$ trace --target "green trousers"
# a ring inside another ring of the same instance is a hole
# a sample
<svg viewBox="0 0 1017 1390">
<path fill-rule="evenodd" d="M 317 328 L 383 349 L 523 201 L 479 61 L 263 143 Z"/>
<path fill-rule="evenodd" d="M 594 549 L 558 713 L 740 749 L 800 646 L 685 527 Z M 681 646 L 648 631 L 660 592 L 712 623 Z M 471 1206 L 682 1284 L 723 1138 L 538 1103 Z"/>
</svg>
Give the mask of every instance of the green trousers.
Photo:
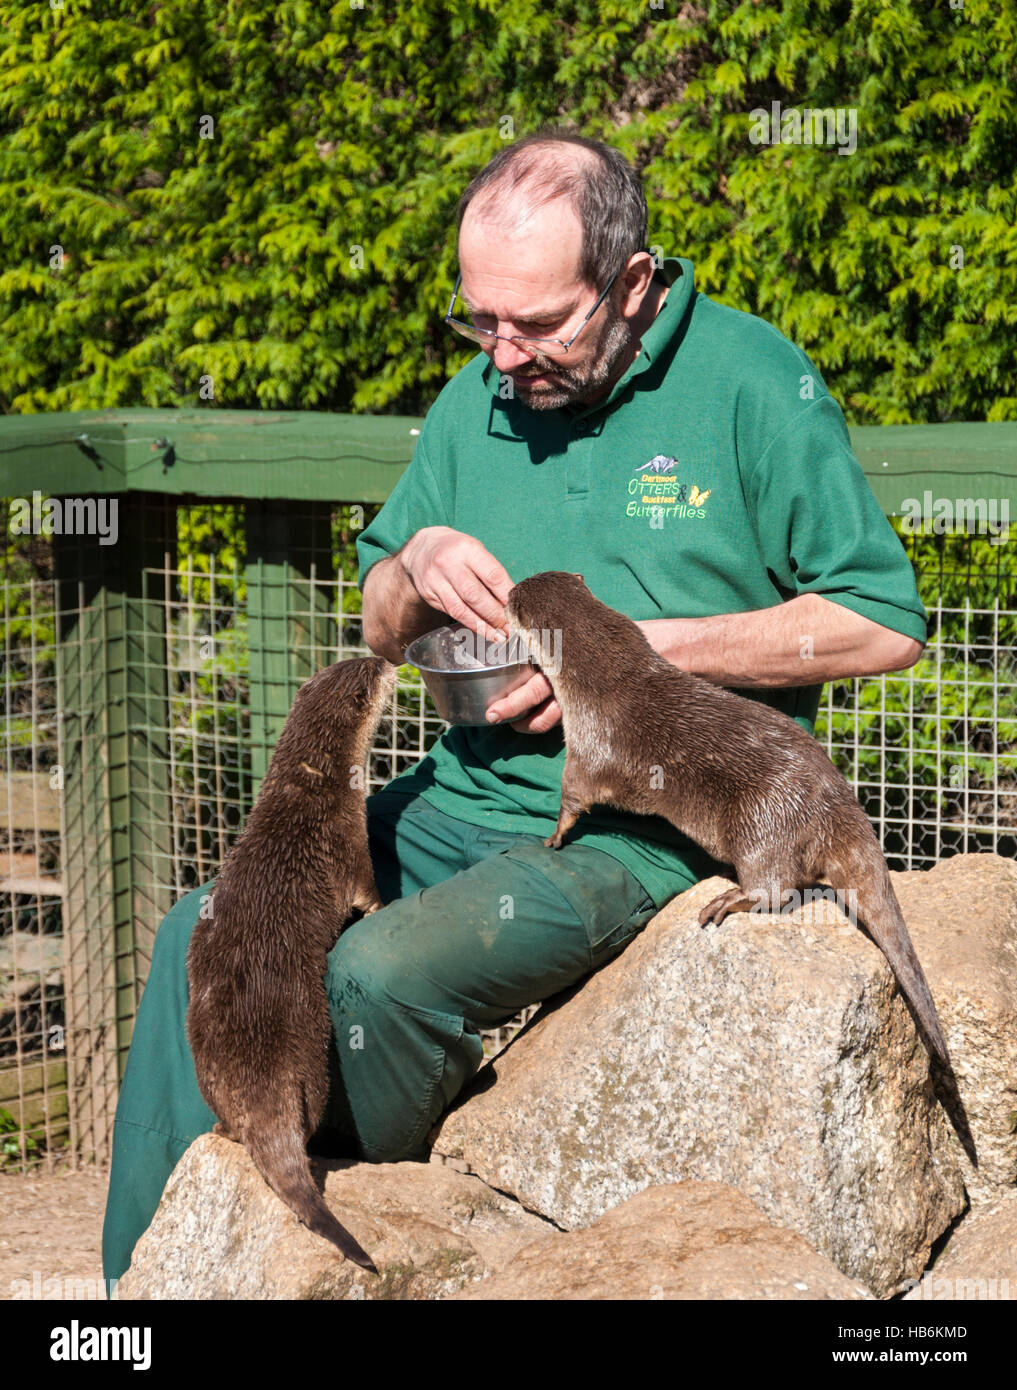
<svg viewBox="0 0 1017 1390">
<path fill-rule="evenodd" d="M 576 841 L 555 852 L 536 835 L 509 834 L 467 824 L 438 811 L 418 796 L 387 788 L 367 799 L 370 850 L 383 909 L 349 926 L 330 953 L 325 981 L 333 1027 L 329 1104 L 311 1151 L 373 1161 L 426 1160 L 426 1133 L 482 1063 L 481 1031 L 507 1022 L 526 1005 L 548 998 L 585 977 L 623 949 L 655 913 L 653 901 L 632 874 L 611 856 Z M 156 935 L 148 981 L 139 1008 L 115 1118 L 112 1167 L 103 1235 L 103 1265 L 107 1281 L 119 1278 L 129 1265 L 134 1245 L 151 1221 L 170 1173 L 189 1145 L 216 1123 L 198 1088 L 185 1028 L 188 993 L 185 955 L 202 900 L 214 883 L 184 895 L 165 917 Z"/>
</svg>

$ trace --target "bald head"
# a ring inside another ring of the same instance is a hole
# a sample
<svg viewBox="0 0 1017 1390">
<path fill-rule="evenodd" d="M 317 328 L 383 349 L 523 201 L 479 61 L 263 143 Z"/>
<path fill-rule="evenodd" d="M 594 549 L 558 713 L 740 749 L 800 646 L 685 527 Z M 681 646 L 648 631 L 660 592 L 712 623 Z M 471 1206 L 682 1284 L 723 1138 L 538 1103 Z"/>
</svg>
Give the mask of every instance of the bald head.
<svg viewBox="0 0 1017 1390">
<path fill-rule="evenodd" d="M 502 175 L 481 187 L 464 209 L 460 224 L 460 237 L 469 224 L 482 224 L 486 234 L 502 234 L 521 242 L 546 223 L 565 235 L 574 263 L 570 269 L 582 279 L 580 261 L 583 248 L 583 229 L 579 212 L 579 204 L 583 188 L 595 172 L 597 161 L 593 153 L 575 144 L 550 143 L 529 149 L 529 157 L 507 164 Z"/>
<path fill-rule="evenodd" d="M 514 241 L 524 240 L 541 208 L 562 199 L 571 209 L 578 231 L 576 275 L 588 285 L 603 285 L 646 245 L 647 209 L 639 177 L 620 153 L 605 144 L 566 132 L 549 130 L 527 137 L 499 151 L 467 188 L 459 202 L 458 221 L 461 231 L 468 213 L 494 231 L 512 231 Z"/>
</svg>

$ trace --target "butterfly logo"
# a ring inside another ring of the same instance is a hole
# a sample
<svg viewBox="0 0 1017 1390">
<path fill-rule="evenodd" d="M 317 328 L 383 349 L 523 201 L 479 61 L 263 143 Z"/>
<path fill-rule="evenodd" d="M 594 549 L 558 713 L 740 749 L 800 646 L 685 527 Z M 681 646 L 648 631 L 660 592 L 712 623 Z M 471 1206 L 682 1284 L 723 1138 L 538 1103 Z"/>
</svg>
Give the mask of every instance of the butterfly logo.
<svg viewBox="0 0 1017 1390">
<path fill-rule="evenodd" d="M 701 492 L 696 485 L 692 485 L 689 500 L 690 506 L 699 506 L 703 504 L 711 494 L 712 489 L 708 489 L 704 492 Z"/>
</svg>

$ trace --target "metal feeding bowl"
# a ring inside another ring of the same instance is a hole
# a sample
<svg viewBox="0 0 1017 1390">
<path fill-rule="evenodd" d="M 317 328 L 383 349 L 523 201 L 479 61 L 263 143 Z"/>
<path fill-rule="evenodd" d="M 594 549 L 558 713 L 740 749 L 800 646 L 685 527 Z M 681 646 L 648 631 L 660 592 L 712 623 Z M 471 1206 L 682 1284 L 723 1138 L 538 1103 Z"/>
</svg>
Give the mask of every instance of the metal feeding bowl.
<svg viewBox="0 0 1017 1390">
<path fill-rule="evenodd" d="M 486 710 L 491 703 L 526 683 L 536 669 L 531 660 L 518 660 L 523 648 L 511 638 L 500 643 L 488 642 L 463 626 L 444 626 L 423 635 L 406 647 L 404 659 L 418 668 L 440 716 L 450 723 L 460 725 L 487 725 Z"/>
</svg>

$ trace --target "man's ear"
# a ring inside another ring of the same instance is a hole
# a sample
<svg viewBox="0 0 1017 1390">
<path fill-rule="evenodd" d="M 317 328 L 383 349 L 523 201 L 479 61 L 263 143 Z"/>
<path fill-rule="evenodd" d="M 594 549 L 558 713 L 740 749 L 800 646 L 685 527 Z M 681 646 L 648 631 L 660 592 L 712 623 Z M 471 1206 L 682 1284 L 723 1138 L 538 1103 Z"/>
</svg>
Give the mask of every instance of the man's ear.
<svg viewBox="0 0 1017 1390">
<path fill-rule="evenodd" d="M 637 253 L 630 259 L 634 262 L 621 274 L 622 292 L 622 302 L 619 309 L 624 315 L 636 312 L 636 307 L 629 307 L 628 301 L 633 294 L 639 294 L 639 304 L 648 291 L 655 272 L 655 261 L 649 253 Z"/>
</svg>

